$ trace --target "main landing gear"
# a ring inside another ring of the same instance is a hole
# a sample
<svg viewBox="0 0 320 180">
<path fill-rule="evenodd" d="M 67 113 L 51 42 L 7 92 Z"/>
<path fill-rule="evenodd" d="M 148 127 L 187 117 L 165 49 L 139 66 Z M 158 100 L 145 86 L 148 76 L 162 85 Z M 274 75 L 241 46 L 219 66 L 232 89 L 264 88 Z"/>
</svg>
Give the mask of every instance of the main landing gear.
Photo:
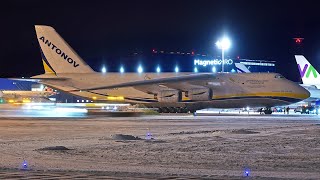
<svg viewBox="0 0 320 180">
<path fill-rule="evenodd" d="M 159 107 L 158 110 L 159 113 L 189 113 L 187 112 L 193 113 L 194 111 L 195 110 L 191 110 L 187 108 L 183 107 Z"/>
<path fill-rule="evenodd" d="M 267 108 L 263 108 L 259 109 L 260 114 L 264 113 L 265 114 L 272 114 L 272 111 L 270 107 L 265 107 Z"/>
</svg>

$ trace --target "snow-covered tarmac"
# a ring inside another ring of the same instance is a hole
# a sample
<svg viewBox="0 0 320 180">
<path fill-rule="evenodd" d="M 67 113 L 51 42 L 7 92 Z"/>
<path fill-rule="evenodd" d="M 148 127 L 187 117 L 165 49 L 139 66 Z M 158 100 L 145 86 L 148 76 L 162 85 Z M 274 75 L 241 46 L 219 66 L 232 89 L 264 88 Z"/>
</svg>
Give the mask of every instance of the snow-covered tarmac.
<svg viewBox="0 0 320 180">
<path fill-rule="evenodd" d="M 72 179 L 78 178 L 87 179 L 106 178 L 119 179 L 152 179 L 156 178 L 171 179 L 197 179 L 201 178 L 216 179 L 244 179 L 244 168 L 250 169 L 250 177 L 256 179 L 320 179 L 320 116 L 312 115 L 238 115 L 199 116 L 185 115 L 168 115 L 133 117 L 115 117 L 91 116 L 66 118 L 62 117 L 9 117 L 7 113 L 2 117 L 0 111 L 0 179 L 6 178 L 21 179 L 43 178 Z M 63 146 L 71 150 L 47 150 L 42 148 Z M 122 139 L 115 134 L 134 136 L 138 140 L 126 140 L 126 136 Z M 21 165 L 25 159 L 29 166 L 23 171 Z"/>
</svg>

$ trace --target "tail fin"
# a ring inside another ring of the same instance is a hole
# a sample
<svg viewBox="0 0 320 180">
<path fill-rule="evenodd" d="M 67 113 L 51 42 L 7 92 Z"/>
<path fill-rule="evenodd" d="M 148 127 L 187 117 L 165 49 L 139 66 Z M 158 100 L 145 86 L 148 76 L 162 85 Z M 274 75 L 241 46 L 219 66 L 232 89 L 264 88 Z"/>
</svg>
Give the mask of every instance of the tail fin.
<svg viewBox="0 0 320 180">
<path fill-rule="evenodd" d="M 63 73 L 90 73 L 94 72 L 82 59 L 63 39 L 55 30 L 55 29 L 49 26 L 37 25 L 36 24 L 35 28 L 37 36 L 41 51 L 42 59 L 46 75 L 47 74 L 55 74 L 55 75 Z"/>
<path fill-rule="evenodd" d="M 320 76 L 316 69 L 315 69 L 303 55 L 295 55 L 295 57 L 298 67 L 303 84 L 307 85 L 311 85 L 320 84 Z"/>
<path fill-rule="evenodd" d="M 250 73 L 250 71 L 244 64 L 240 63 L 235 63 L 236 68 L 238 73 Z"/>
</svg>

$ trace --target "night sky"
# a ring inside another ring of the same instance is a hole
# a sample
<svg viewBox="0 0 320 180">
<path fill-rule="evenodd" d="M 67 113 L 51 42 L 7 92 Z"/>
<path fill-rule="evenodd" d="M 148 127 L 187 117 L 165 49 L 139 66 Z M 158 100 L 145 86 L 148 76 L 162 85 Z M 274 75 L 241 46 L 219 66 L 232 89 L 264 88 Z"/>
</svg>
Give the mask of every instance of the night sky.
<svg viewBox="0 0 320 180">
<path fill-rule="evenodd" d="M 189 1 L 157 1 L 149 0 L 123 1 L 119 0 L 115 1 L 88 0 L 84 2 L 78 1 L 38 1 L 32 0 L 24 1 L 8 0 L 8 2 L 2 2 L 0 15 L 1 19 L 0 62 L 0 77 L 9 77 L 30 76 L 43 73 L 42 64 L 34 28 L 36 24 L 53 26 L 62 37 L 77 51 L 79 55 L 98 71 L 102 63 L 108 64 L 117 63 L 115 59 L 110 57 L 124 56 L 136 50 L 143 51 L 150 51 L 154 48 L 170 51 L 192 51 L 214 55 L 219 53 L 214 44 L 222 34 L 228 35 L 232 41 L 232 48 L 228 50 L 227 55 L 231 57 L 239 56 L 243 58 L 277 60 L 277 71 L 292 80 L 299 81 L 299 75 L 294 56 L 297 51 L 292 38 L 297 37 L 305 38 L 298 53 L 305 55 L 316 68 L 320 71 L 320 17 L 319 8 L 314 1 L 271 1 L 255 0 L 251 1 L 239 0 L 203 1 L 199 0 Z"/>
</svg>

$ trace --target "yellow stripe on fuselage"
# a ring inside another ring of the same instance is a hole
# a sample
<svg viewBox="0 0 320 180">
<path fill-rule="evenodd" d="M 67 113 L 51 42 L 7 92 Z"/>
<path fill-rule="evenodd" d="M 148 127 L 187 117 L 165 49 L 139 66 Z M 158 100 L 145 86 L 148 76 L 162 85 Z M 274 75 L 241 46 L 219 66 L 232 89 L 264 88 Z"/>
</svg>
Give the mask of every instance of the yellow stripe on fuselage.
<svg viewBox="0 0 320 180">
<path fill-rule="evenodd" d="M 183 102 L 184 101 L 187 101 L 191 99 L 188 97 L 184 97 L 186 96 L 182 97 Z"/>
<path fill-rule="evenodd" d="M 264 92 L 260 93 L 256 93 L 238 94 L 231 94 L 218 96 L 214 96 L 211 98 L 216 99 L 232 98 L 237 97 L 285 97 L 289 98 L 304 99 L 308 98 L 308 95 L 306 94 L 301 94 L 285 92 Z"/>
</svg>

